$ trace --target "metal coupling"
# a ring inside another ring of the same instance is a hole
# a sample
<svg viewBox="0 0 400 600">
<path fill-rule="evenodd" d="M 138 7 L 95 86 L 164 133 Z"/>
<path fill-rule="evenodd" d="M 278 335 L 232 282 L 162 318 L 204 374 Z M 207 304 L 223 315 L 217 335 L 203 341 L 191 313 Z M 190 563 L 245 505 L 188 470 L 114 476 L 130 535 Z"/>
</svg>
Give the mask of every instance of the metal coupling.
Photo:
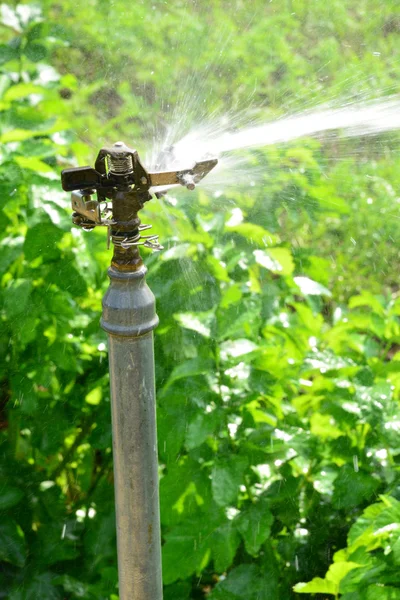
<svg viewBox="0 0 400 600">
<path fill-rule="evenodd" d="M 135 271 L 123 271 L 110 267 L 107 272 L 110 279 L 110 285 L 103 299 L 103 311 L 100 324 L 104 331 L 112 335 L 128 337 L 137 337 L 145 334 L 155 329 L 159 321 L 155 311 L 155 298 L 146 282 L 145 277 L 147 270 L 143 264 Z"/>
</svg>

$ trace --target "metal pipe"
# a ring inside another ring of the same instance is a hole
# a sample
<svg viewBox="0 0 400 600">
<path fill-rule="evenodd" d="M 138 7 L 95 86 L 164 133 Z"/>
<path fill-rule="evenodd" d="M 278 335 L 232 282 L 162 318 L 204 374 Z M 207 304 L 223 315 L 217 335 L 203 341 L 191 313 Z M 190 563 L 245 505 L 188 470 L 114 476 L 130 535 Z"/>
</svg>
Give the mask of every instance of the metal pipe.
<svg viewBox="0 0 400 600">
<path fill-rule="evenodd" d="M 146 268 L 142 265 L 134 272 L 124 272 L 113 267 L 109 268 L 110 285 L 103 301 L 102 328 L 108 333 L 111 388 L 114 468 L 119 578 L 119 600 L 162 600 L 161 547 L 160 527 L 154 370 L 153 330 L 158 324 L 154 296 L 145 281 Z"/>
<path fill-rule="evenodd" d="M 72 192 L 73 222 L 85 229 L 91 230 L 96 226 L 107 226 L 114 250 L 111 266 L 109 270 L 110 285 L 103 301 L 102 327 L 108 334 L 112 413 L 113 447 L 120 600 L 162 600 L 161 545 L 159 503 L 154 367 L 153 330 L 158 324 L 154 297 L 144 280 L 146 271 L 137 246 L 141 245 L 160 250 L 156 235 L 144 236 L 140 232 L 150 227 L 141 225 L 138 213 L 151 197 L 149 187 L 182 183 L 191 189 L 218 163 L 216 159 L 204 160 L 185 170 L 150 173 L 143 167 L 137 152 L 119 141 L 111 147 L 104 147 L 99 152 L 94 167 L 82 167 L 67 169 L 62 172 L 63 190 Z M 91 200 L 96 192 L 98 200 Z"/>
</svg>

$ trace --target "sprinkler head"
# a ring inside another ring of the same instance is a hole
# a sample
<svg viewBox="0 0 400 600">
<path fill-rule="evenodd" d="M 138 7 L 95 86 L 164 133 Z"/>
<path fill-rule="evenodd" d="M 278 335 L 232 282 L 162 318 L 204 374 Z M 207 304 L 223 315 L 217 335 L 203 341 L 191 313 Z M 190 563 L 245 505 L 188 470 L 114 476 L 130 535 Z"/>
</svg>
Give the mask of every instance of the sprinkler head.
<svg viewBox="0 0 400 600">
<path fill-rule="evenodd" d="M 72 219 L 74 224 L 81 226 L 84 230 L 90 230 L 97 226 L 107 226 L 112 231 L 124 232 L 134 229 L 137 238 L 137 213 L 152 196 L 150 189 L 155 187 L 154 193 L 158 198 L 165 192 L 165 186 L 182 185 L 191 191 L 216 165 L 218 160 L 214 158 L 201 161 L 186 169 L 167 171 L 148 172 L 142 164 L 137 151 L 118 141 L 113 146 L 101 148 L 96 159 L 94 168 L 89 166 L 66 169 L 62 171 L 61 178 L 63 190 L 71 192 L 71 203 L 74 211 Z M 157 236 L 140 236 L 140 239 L 147 238 L 145 242 L 132 241 L 132 235 L 126 243 L 138 245 L 145 245 L 154 249 L 161 248 L 155 240 Z M 91 198 L 97 193 L 97 199 Z M 121 236 L 114 235 L 115 240 Z"/>
</svg>

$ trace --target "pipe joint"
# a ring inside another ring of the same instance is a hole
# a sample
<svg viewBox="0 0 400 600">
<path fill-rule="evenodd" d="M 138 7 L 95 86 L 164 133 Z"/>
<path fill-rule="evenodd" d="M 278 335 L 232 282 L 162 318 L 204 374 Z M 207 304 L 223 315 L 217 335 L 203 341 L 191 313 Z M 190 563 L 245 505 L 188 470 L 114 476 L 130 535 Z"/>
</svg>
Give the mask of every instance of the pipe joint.
<svg viewBox="0 0 400 600">
<path fill-rule="evenodd" d="M 100 323 L 102 329 L 111 335 L 126 337 L 137 337 L 145 335 L 155 329 L 159 321 L 155 309 L 155 297 L 146 283 L 145 276 L 147 269 L 142 265 L 138 270 L 131 272 L 120 271 L 112 267 L 108 268 L 108 275 L 110 279 L 110 285 L 103 299 L 103 311 Z"/>
</svg>

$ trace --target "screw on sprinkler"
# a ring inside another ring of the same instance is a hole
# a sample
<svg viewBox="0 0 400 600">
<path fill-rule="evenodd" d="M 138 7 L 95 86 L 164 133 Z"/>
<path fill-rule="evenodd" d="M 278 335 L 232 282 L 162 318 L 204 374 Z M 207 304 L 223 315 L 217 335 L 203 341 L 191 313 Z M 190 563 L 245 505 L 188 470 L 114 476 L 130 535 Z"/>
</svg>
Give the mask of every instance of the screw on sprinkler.
<svg viewBox="0 0 400 600">
<path fill-rule="evenodd" d="M 142 245 L 156 250 L 161 249 L 157 235 L 142 235 L 142 231 L 149 229 L 152 225 L 142 225 L 136 214 L 152 196 L 149 190 L 161 186 L 182 185 L 191 190 L 217 165 L 217 159 L 208 159 L 196 163 L 190 168 L 172 171 L 148 172 L 142 164 L 137 151 L 128 147 L 121 141 L 110 147 L 105 147 L 100 150 L 93 168 L 89 166 L 67 169 L 62 172 L 62 188 L 71 192 L 71 204 L 74 211 L 72 219 L 74 224 L 81 226 L 84 230 L 90 230 L 97 226 L 108 226 L 109 235 L 114 245 L 124 250 Z M 155 191 L 155 195 L 160 196 L 162 192 Z M 97 192 L 97 200 L 91 197 Z"/>
</svg>

